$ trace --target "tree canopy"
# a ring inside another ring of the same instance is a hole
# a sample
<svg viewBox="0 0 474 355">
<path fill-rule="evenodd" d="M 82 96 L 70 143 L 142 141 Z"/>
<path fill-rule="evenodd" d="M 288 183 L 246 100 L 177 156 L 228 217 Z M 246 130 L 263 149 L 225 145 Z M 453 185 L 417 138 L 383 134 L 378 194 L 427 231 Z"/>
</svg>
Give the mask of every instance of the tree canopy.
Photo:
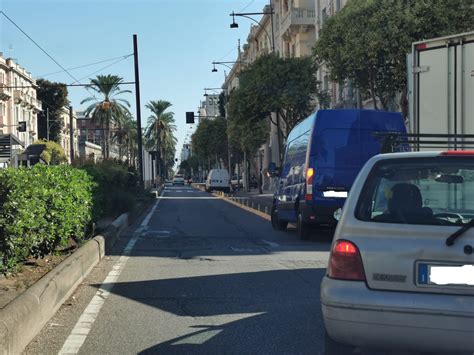
<svg viewBox="0 0 474 355">
<path fill-rule="evenodd" d="M 41 140 L 37 140 L 31 145 L 45 145 L 45 148 L 41 154 L 41 158 L 49 165 L 57 165 L 65 163 L 68 161 L 66 156 L 64 150 L 61 145 L 53 141 Z"/>
<path fill-rule="evenodd" d="M 47 130 L 47 117 L 46 108 L 49 112 L 49 140 L 59 143 L 60 141 L 60 134 L 63 128 L 62 111 L 67 112 L 65 108 L 69 104 L 67 87 L 62 83 L 53 82 L 43 79 L 38 79 L 36 83 L 38 84 L 37 94 L 37 98 L 42 101 L 43 107 L 44 109 L 38 113 L 38 131 L 39 138 L 47 139 L 48 135 Z"/>
<path fill-rule="evenodd" d="M 437 37 L 472 30 L 474 19 L 474 9 L 472 0 L 351 0 L 344 8 L 335 15 L 327 19 L 320 33 L 320 37 L 314 49 L 314 58 L 317 65 L 326 64 L 334 81 L 342 82 L 347 79 L 351 80 L 364 96 L 372 98 L 375 105 L 379 102 L 383 109 L 390 109 L 396 94 L 402 93 L 402 109 L 406 114 L 406 76 L 406 54 L 410 52 L 412 43 L 419 40 Z"/>
<path fill-rule="evenodd" d="M 308 116 L 316 105 L 315 98 L 322 102 L 323 95 L 319 90 L 319 84 L 315 77 L 313 65 L 310 58 L 306 57 L 296 58 L 282 58 L 275 54 L 268 54 L 260 57 L 241 72 L 239 76 L 239 86 L 232 94 L 229 99 L 228 114 L 232 120 L 248 120 L 255 122 L 269 119 L 271 112 L 277 112 L 283 121 L 282 134 L 286 137 L 287 133 L 300 121 Z M 253 127 L 249 125 L 250 131 Z"/>
<path fill-rule="evenodd" d="M 217 117 L 214 119 L 204 119 L 201 121 L 192 137 L 192 141 L 193 153 L 197 155 L 205 161 L 216 161 L 222 160 L 227 162 L 227 151 L 228 147 L 227 130 L 227 123 L 225 119 L 221 117 Z"/>
<path fill-rule="evenodd" d="M 95 78 L 90 79 L 91 83 L 89 88 L 99 95 L 99 99 L 94 95 L 81 101 L 81 104 L 88 102 L 93 102 L 85 109 L 85 115 L 92 118 L 96 122 L 100 123 L 105 130 L 105 145 L 103 148 L 105 157 L 109 158 L 109 145 L 111 137 L 111 127 L 117 125 L 122 118 L 129 114 L 130 103 L 119 96 L 125 93 L 131 93 L 131 90 L 121 90 L 119 85 L 123 84 L 123 78 L 116 75 L 108 75 L 99 75 Z"/>
</svg>

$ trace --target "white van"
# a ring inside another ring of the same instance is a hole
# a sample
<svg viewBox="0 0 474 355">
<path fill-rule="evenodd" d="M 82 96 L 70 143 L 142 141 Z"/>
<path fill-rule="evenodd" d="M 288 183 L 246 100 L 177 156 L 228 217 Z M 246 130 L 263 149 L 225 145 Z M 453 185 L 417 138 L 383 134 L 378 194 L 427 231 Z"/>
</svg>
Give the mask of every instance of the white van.
<svg viewBox="0 0 474 355">
<path fill-rule="evenodd" d="M 228 171 L 225 169 L 212 169 L 209 173 L 206 180 L 206 191 L 210 192 L 212 190 L 218 190 L 226 192 L 230 192 L 230 177 Z"/>
</svg>

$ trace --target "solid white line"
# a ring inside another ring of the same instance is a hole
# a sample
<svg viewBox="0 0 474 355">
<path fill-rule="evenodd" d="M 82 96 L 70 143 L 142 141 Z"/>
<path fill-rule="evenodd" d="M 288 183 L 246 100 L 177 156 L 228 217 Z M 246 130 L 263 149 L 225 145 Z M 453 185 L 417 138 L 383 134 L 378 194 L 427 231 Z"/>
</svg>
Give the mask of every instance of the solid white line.
<svg viewBox="0 0 474 355">
<path fill-rule="evenodd" d="M 142 230 L 146 228 L 161 199 L 157 199 L 153 207 L 142 222 L 139 228 L 135 230 L 134 235 L 127 244 L 122 255 L 119 259 L 113 266 L 111 270 L 94 296 L 82 314 L 66 340 L 58 354 L 77 354 L 84 343 L 103 305 L 110 294 L 111 290 L 116 282 L 129 258 L 134 246 L 138 239 Z"/>
</svg>

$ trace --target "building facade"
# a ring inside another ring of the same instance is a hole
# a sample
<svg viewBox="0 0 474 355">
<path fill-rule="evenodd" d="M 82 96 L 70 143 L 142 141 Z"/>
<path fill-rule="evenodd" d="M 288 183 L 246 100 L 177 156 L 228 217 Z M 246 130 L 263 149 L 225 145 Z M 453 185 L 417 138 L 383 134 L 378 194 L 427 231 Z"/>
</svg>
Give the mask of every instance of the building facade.
<svg viewBox="0 0 474 355">
<path fill-rule="evenodd" d="M 18 166 L 18 156 L 25 148 L 38 138 L 37 115 L 42 109 L 42 103 L 37 98 L 36 91 L 37 87 L 36 82 L 31 73 L 22 67 L 11 58 L 5 58 L 0 52 L 0 167 L 11 166 L 15 167 Z"/>
<path fill-rule="evenodd" d="M 260 56 L 271 53 L 276 53 L 283 58 L 289 58 L 307 56 L 311 55 L 316 39 L 316 20 L 317 14 L 315 0 L 272 0 L 271 5 L 267 5 L 261 10 L 264 14 L 261 18 L 258 25 L 251 25 L 247 41 L 239 52 L 236 62 L 223 84 L 224 91 L 228 94 L 238 86 L 238 75 L 242 68 L 256 60 Z M 264 174 L 270 162 L 280 162 L 280 144 L 278 136 L 278 126 L 272 122 L 277 122 L 276 114 L 272 114 L 272 119 L 269 123 L 270 137 L 268 143 L 263 145 L 257 155 L 257 165 L 260 171 L 255 173 L 263 173 L 263 189 L 272 188 L 272 181 Z M 282 119 L 279 124 L 283 125 Z"/>
<path fill-rule="evenodd" d="M 71 160 L 71 138 L 70 134 L 71 130 L 71 124 L 70 115 L 68 111 L 69 109 L 65 107 L 61 112 L 60 118 L 62 122 L 62 128 L 60 135 L 60 144 L 64 150 L 64 151 L 69 163 L 71 163 L 74 158 L 79 156 L 79 133 L 77 129 L 77 115 L 73 110 L 72 115 L 72 120 L 73 140 L 72 142 L 74 155 Z"/>
</svg>

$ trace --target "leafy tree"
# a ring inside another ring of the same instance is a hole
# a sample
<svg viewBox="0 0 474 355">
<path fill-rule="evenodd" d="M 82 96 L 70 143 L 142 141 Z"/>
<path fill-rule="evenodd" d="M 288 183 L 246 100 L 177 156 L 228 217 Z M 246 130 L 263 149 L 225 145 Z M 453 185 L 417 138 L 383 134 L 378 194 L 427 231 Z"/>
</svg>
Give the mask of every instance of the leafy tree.
<svg viewBox="0 0 474 355">
<path fill-rule="evenodd" d="M 111 137 L 111 127 L 118 124 L 118 123 L 125 115 L 129 114 L 129 110 L 130 104 L 127 100 L 119 98 L 118 96 L 125 93 L 131 93 L 131 90 L 120 90 L 120 86 L 123 82 L 123 78 L 116 75 L 107 75 L 99 75 L 91 80 L 90 90 L 91 89 L 100 96 L 99 100 L 95 95 L 87 98 L 81 101 L 81 104 L 88 102 L 93 102 L 85 109 L 85 115 L 100 123 L 105 130 L 105 145 L 103 148 L 104 157 L 109 158 L 110 143 Z"/>
<path fill-rule="evenodd" d="M 62 111 L 65 111 L 65 107 L 69 105 L 68 94 L 67 87 L 62 83 L 53 82 L 43 79 L 38 79 L 37 82 L 38 87 L 37 90 L 37 98 L 42 101 L 43 107 L 43 111 L 38 112 L 38 137 L 41 139 L 47 139 L 48 135 L 47 130 L 47 114 L 46 109 L 49 109 L 49 140 L 59 143 L 60 141 L 60 134 L 63 128 L 63 121 L 61 117 Z"/>
<path fill-rule="evenodd" d="M 48 165 L 57 165 L 66 163 L 68 161 L 64 151 L 63 147 L 57 143 L 53 141 L 41 140 L 37 140 L 31 145 L 44 145 L 46 146 L 40 156 Z"/>
<path fill-rule="evenodd" d="M 112 135 L 112 139 L 115 141 L 118 146 L 119 150 L 119 157 L 121 160 L 124 154 L 125 154 L 129 163 L 132 159 L 132 152 L 137 144 L 136 137 L 137 128 L 136 127 L 136 123 L 133 119 L 133 116 L 128 112 L 118 120 L 118 121 Z"/>
<path fill-rule="evenodd" d="M 218 103 L 219 115 L 225 118 L 226 116 L 226 104 L 227 104 L 226 100 L 226 95 L 224 91 L 223 91 L 219 94 Z"/>
<path fill-rule="evenodd" d="M 228 166 L 227 157 L 227 153 L 228 141 L 226 132 L 227 130 L 227 122 L 223 117 L 218 117 L 214 119 L 204 119 L 199 125 L 192 137 L 192 141 L 193 151 L 204 160 L 209 162 L 214 160 L 217 162 L 221 160 L 225 161 Z"/>
<path fill-rule="evenodd" d="M 177 139 L 174 135 L 176 128 L 173 112 L 165 112 L 173 105 L 169 102 L 164 100 L 158 100 L 156 101 L 150 101 L 146 106 L 152 113 L 148 120 L 145 136 L 146 140 L 145 145 L 148 149 L 155 149 L 158 153 L 157 165 L 160 161 L 164 166 L 159 166 L 160 175 L 168 176 L 168 167 L 172 167 L 174 164 L 174 158 L 176 150 Z"/>
<path fill-rule="evenodd" d="M 275 54 L 269 54 L 259 58 L 243 71 L 239 76 L 239 86 L 229 98 L 228 114 L 234 119 L 246 119 L 250 117 L 252 121 L 268 120 L 271 112 L 276 112 L 280 116 L 284 123 L 281 128 L 281 132 L 285 138 L 289 131 L 300 121 L 308 116 L 313 109 L 315 104 L 314 100 L 324 98 L 318 87 L 318 83 L 314 75 L 313 65 L 310 57 L 294 58 L 281 58 Z"/>
<path fill-rule="evenodd" d="M 405 115 L 407 111 L 406 53 L 410 52 L 412 42 L 424 39 L 447 35 L 471 30 L 474 22 L 474 9 L 472 0 L 366 0 L 351 0 L 342 10 L 327 20 L 320 33 L 320 38 L 316 44 L 314 51 L 315 62 L 319 65 L 325 63 L 329 69 L 333 80 L 340 82 L 349 79 L 359 88 L 364 96 L 371 97 L 376 108 L 390 109 L 397 94 L 402 92 L 400 104 Z"/>
</svg>

